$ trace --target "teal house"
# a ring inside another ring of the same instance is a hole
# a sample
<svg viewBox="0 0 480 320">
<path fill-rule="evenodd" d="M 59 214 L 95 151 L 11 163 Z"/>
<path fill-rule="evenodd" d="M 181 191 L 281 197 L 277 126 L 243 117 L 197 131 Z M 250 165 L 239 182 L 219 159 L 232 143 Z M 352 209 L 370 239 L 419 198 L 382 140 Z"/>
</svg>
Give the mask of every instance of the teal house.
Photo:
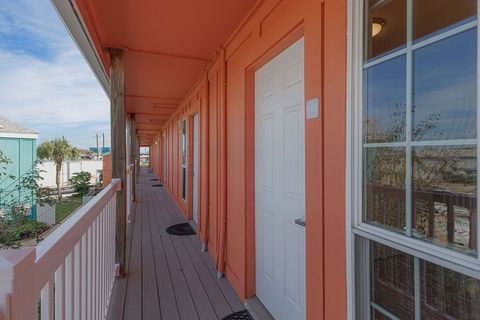
<svg viewBox="0 0 480 320">
<path fill-rule="evenodd" d="M 32 219 L 36 219 L 36 207 L 35 190 L 21 187 L 22 178 L 31 173 L 35 166 L 36 154 L 36 147 L 38 134 L 32 130 L 25 128 L 14 122 L 8 120 L 0 115 L 0 150 L 6 158 L 12 162 L 4 166 L 0 166 L 0 170 L 6 173 L 6 177 L 0 178 L 0 210 L 4 211 L 13 205 L 18 206 L 23 206 L 28 209 Z"/>
</svg>

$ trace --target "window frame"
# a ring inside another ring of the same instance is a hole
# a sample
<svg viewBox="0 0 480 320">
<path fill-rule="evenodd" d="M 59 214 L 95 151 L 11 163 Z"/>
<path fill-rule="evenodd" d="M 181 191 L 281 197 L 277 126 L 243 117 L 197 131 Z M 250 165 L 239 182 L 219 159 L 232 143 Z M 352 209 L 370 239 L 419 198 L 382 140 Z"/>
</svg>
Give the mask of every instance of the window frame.
<svg viewBox="0 0 480 320">
<path fill-rule="evenodd" d="M 187 201 L 188 185 L 188 174 L 187 170 L 188 154 L 188 118 L 184 118 L 180 120 L 180 132 L 181 140 L 180 157 L 181 179 L 182 183 L 181 184 L 181 198 L 184 203 L 188 202 Z M 182 149 L 185 148 L 185 150 Z"/>
<path fill-rule="evenodd" d="M 346 159 L 346 239 L 347 279 L 347 314 L 349 319 L 355 319 L 356 310 L 362 310 L 364 315 L 370 315 L 370 307 L 363 306 L 359 309 L 357 304 L 364 300 L 355 295 L 357 278 L 368 278 L 363 262 L 361 270 L 356 270 L 357 261 L 368 262 L 367 258 L 356 255 L 358 248 L 363 248 L 369 239 L 415 256 L 415 261 L 422 259 L 480 280 L 480 219 L 477 219 L 477 256 L 472 256 L 411 237 L 411 214 L 406 214 L 406 233 L 401 234 L 363 222 L 363 150 L 370 146 L 383 147 L 404 147 L 407 154 L 407 149 L 416 146 L 475 145 L 477 148 L 477 205 L 480 200 L 480 180 L 478 176 L 480 169 L 480 147 L 479 143 L 480 125 L 480 32 L 479 28 L 480 8 L 480 0 L 477 0 L 477 18 L 473 20 L 421 39 L 413 40 L 413 0 L 407 0 L 407 43 L 399 49 L 391 51 L 369 60 L 364 60 L 364 25 L 365 11 L 364 2 L 369 0 L 348 0 L 347 25 L 347 58 Z M 415 50 L 477 27 L 477 135 L 475 139 L 452 140 L 414 141 L 411 137 L 412 116 L 411 112 L 412 104 L 413 54 Z M 405 54 L 407 60 L 406 121 L 406 134 L 411 136 L 403 142 L 379 143 L 363 143 L 363 105 L 364 101 L 363 80 L 365 69 L 392 59 Z M 410 207 L 412 194 L 411 154 L 406 159 L 406 207 Z M 479 212 L 477 206 L 477 217 Z"/>
</svg>

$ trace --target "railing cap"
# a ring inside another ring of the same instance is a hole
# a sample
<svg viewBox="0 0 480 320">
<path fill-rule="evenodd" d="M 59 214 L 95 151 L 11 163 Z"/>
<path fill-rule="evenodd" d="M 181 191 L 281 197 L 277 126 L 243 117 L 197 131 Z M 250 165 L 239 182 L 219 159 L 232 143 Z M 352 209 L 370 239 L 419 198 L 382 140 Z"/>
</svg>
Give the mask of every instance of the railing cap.
<svg viewBox="0 0 480 320">
<path fill-rule="evenodd" d="M 33 247 L 27 247 L 23 248 L 4 250 L 0 250 L 0 282 L 10 281 L 14 279 L 24 272 L 30 270 L 35 263 L 36 253 L 35 254 L 36 249 Z"/>
</svg>

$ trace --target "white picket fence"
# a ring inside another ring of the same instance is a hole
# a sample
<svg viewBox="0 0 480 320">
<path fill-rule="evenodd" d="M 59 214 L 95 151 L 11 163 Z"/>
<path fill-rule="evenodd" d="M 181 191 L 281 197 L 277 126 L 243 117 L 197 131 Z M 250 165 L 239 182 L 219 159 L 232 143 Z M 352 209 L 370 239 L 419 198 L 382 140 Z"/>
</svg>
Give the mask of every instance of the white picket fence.
<svg viewBox="0 0 480 320">
<path fill-rule="evenodd" d="M 92 200 L 69 218 L 36 247 L 0 251 L 0 320 L 26 320 L 39 318 L 43 320 L 64 319 L 81 320 L 104 319 L 107 312 L 115 275 L 115 237 L 116 215 L 116 192 L 122 187 L 119 179 L 114 181 Z"/>
</svg>

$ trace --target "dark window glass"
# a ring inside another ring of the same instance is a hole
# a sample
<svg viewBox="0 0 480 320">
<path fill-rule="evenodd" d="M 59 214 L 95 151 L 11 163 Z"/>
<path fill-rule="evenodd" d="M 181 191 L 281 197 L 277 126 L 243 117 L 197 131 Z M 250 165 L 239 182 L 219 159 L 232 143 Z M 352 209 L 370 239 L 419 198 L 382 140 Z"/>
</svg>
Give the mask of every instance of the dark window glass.
<svg viewBox="0 0 480 320">
<path fill-rule="evenodd" d="M 435 320 L 451 319 L 474 320 L 480 319 L 480 281 L 462 274 L 456 272 L 422 260 L 420 265 L 421 281 L 421 318 Z"/>
<path fill-rule="evenodd" d="M 413 226 L 416 236 L 432 241 L 436 244 L 456 249 L 468 253 L 472 253 L 476 251 L 477 234 L 476 230 L 477 212 L 477 170 L 476 147 L 462 146 L 445 146 L 443 147 L 423 147 L 413 148 L 412 158 L 413 166 Z"/>
<path fill-rule="evenodd" d="M 370 291 L 371 301 L 394 315 L 400 319 L 406 320 L 415 319 L 414 278 L 413 257 L 407 254 L 389 247 L 370 241 L 370 274 L 371 280 Z M 385 319 L 380 316 L 373 319 Z"/>
<path fill-rule="evenodd" d="M 388 52 L 405 45 L 406 41 L 406 0 L 392 0 L 388 1 L 382 0 L 365 0 L 366 6 L 367 16 L 365 20 L 365 58 L 368 60 Z"/>
<path fill-rule="evenodd" d="M 373 241 L 369 241 L 370 298 L 372 303 L 398 318 L 407 320 L 415 318 L 415 285 L 419 288 L 419 307 L 421 319 L 436 320 L 475 320 L 480 319 L 480 280 L 468 276 L 418 258 L 418 264 L 414 263 L 415 258 L 408 254 Z M 371 311 L 372 319 L 384 320 L 390 318 L 372 306 Z M 418 280 L 415 279 L 415 268 L 418 268 Z M 358 289 L 361 294 L 363 287 Z"/>
<path fill-rule="evenodd" d="M 476 137 L 477 80 L 477 30 L 473 29 L 417 50 L 414 53 L 414 71 L 413 140 L 419 140 L 469 139 Z"/>
<path fill-rule="evenodd" d="M 186 168 L 184 167 L 182 167 L 182 199 L 185 200 L 186 200 Z"/>
<path fill-rule="evenodd" d="M 364 221 L 390 229 L 399 232 L 404 232 L 405 226 L 405 152 L 403 148 L 366 148 L 364 151 L 364 181 L 366 182 L 364 186 Z"/>
<path fill-rule="evenodd" d="M 182 120 L 181 124 L 182 136 L 182 145 L 181 143 L 182 149 L 181 148 L 182 155 L 182 165 L 186 165 L 187 144 L 186 129 L 186 120 Z"/>
<path fill-rule="evenodd" d="M 364 109 L 363 113 L 364 121 L 363 129 L 365 142 L 392 142 L 405 141 L 405 119 L 406 81 L 406 59 L 404 55 L 369 68 L 365 71 L 364 80 L 365 93 L 364 98 Z"/>
<path fill-rule="evenodd" d="M 477 0 L 414 0 L 413 4 L 414 4 L 413 12 L 414 38 L 415 40 L 434 33 L 443 29 L 452 27 L 462 22 L 473 19 L 477 13 Z"/>
<path fill-rule="evenodd" d="M 384 315 L 380 312 L 372 308 L 371 311 L 372 320 L 390 320 L 392 319 Z"/>
</svg>

